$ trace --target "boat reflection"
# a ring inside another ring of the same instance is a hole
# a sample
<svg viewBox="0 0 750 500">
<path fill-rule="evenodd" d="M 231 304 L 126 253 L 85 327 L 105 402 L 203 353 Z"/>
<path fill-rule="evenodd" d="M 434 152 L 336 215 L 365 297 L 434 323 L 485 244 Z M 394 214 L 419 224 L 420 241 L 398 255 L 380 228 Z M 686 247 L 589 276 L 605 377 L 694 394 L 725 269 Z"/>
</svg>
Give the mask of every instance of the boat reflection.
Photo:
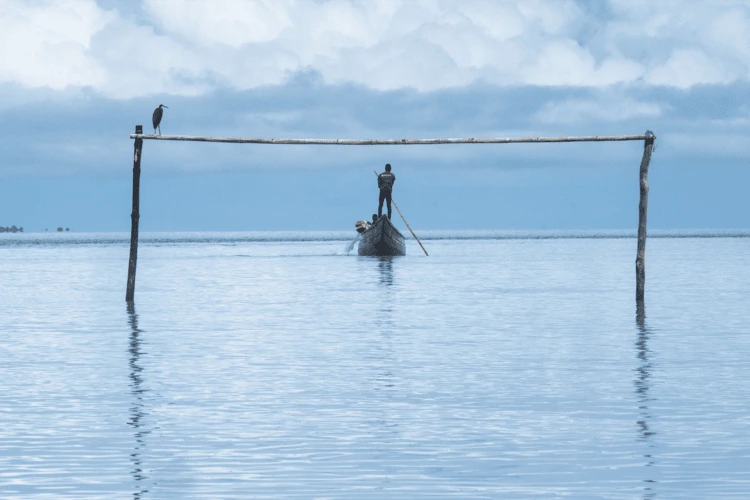
<svg viewBox="0 0 750 500">
<path fill-rule="evenodd" d="M 390 256 L 378 257 L 379 285 L 386 287 L 378 302 L 379 306 L 375 322 L 380 333 L 381 341 L 376 348 L 379 353 L 378 359 L 383 365 L 376 379 L 380 385 L 380 390 L 389 390 L 394 388 L 394 378 L 391 367 L 393 359 L 392 344 L 392 337 L 394 329 L 393 310 L 393 305 L 395 301 L 393 286 L 394 286 L 394 272 L 393 261 L 394 257 Z"/>
<path fill-rule="evenodd" d="M 379 282 L 385 286 L 390 287 L 394 285 L 393 256 L 384 256 L 378 258 L 378 266 L 380 274 Z M 390 300 L 384 302 L 390 303 Z"/>
<path fill-rule="evenodd" d="M 393 306 L 395 302 L 395 292 L 394 287 L 395 283 L 394 274 L 394 256 L 383 256 L 378 258 L 378 269 L 379 271 L 378 284 L 384 287 L 383 291 L 378 300 L 378 313 L 375 320 L 376 324 L 381 330 L 381 335 L 390 337 L 394 327 L 393 316 Z"/>
<path fill-rule="evenodd" d="M 141 331 L 138 326 L 138 317 L 136 313 L 134 304 L 130 302 L 127 307 L 130 327 L 130 340 L 128 348 L 129 353 L 130 383 L 130 391 L 133 398 L 133 402 L 130 408 L 130 418 L 127 424 L 132 427 L 136 444 L 130 456 L 132 467 L 131 474 L 135 482 L 133 498 L 138 499 L 143 498 L 148 491 L 147 484 L 147 477 L 144 472 L 143 461 L 143 456 L 146 446 L 145 437 L 151 432 L 144 427 L 144 420 L 147 416 L 144 395 L 147 389 L 143 388 L 143 369 L 140 362 L 143 355 L 142 346 Z"/>
<path fill-rule="evenodd" d="M 656 482 L 653 478 L 655 462 L 652 451 L 654 444 L 651 440 L 655 433 L 651 427 L 651 415 L 649 409 L 649 403 L 652 399 L 649 394 L 652 365 L 650 360 L 648 343 L 651 333 L 646 323 L 645 304 L 638 300 L 636 312 L 636 324 L 638 332 L 637 339 L 635 343 L 637 357 L 639 361 L 634 382 L 636 395 L 639 406 L 639 418 L 637 422 L 639 433 L 638 439 L 646 444 L 647 452 L 643 455 L 646 460 L 645 466 L 647 474 L 644 481 L 647 485 L 644 489 L 644 499 L 650 499 L 655 497 L 654 486 Z"/>
<path fill-rule="evenodd" d="M 394 316 L 397 299 L 396 294 L 394 263 L 395 256 L 382 256 L 377 258 L 378 277 L 375 283 L 377 302 L 376 312 L 373 317 L 373 327 L 367 363 L 372 371 L 371 379 L 373 384 L 374 398 L 378 403 L 374 408 L 371 432 L 380 447 L 377 453 L 379 464 L 389 464 L 392 458 L 387 451 L 399 446 L 402 437 L 399 426 L 399 417 L 394 412 L 394 403 L 400 400 L 399 374 L 396 349 L 399 344 Z M 381 487 L 388 489 L 392 470 L 388 465 L 383 465 Z"/>
</svg>

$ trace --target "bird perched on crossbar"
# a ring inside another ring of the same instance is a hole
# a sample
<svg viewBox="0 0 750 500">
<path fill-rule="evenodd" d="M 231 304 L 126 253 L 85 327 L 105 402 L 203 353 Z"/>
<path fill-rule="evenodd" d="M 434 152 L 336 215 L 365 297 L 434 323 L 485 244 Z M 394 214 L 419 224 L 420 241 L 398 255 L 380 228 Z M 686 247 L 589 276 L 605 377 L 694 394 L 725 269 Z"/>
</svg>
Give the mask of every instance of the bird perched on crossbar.
<svg viewBox="0 0 750 500">
<path fill-rule="evenodd" d="M 162 107 L 168 109 L 168 107 L 160 103 L 159 107 L 154 110 L 152 117 L 152 122 L 155 134 L 158 127 L 159 135 L 161 135 L 160 127 L 160 123 L 163 115 L 163 111 Z"/>
</svg>

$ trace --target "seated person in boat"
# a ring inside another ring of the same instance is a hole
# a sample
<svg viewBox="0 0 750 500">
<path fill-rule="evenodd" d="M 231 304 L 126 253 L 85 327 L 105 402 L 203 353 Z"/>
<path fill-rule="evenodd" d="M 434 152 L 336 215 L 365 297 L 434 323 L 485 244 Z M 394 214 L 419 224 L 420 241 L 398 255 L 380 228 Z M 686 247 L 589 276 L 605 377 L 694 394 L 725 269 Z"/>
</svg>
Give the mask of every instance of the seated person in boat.
<svg viewBox="0 0 750 500">
<path fill-rule="evenodd" d="M 372 223 L 362 220 L 358 221 L 355 223 L 355 227 L 358 233 L 362 233 L 369 229 L 378 219 L 378 215 L 373 213 L 372 218 Z"/>
<path fill-rule="evenodd" d="M 382 216 L 383 201 L 386 201 L 387 205 L 387 214 L 389 221 L 391 218 L 392 211 L 391 207 L 393 186 L 395 182 L 395 175 L 391 171 L 391 164 L 385 164 L 385 172 L 378 175 L 378 186 L 380 190 L 378 213 L 378 217 Z"/>
</svg>

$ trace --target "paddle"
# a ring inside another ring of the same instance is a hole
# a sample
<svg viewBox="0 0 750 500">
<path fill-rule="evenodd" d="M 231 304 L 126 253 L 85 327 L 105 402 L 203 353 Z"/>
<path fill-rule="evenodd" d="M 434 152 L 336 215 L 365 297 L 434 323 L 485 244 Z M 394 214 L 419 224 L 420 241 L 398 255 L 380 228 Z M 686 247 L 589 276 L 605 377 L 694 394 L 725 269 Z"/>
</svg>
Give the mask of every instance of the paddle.
<svg viewBox="0 0 750 500">
<path fill-rule="evenodd" d="M 429 255 L 419 239 L 411 228 L 403 215 L 398 207 L 398 206 L 393 198 L 391 198 L 391 201 L 407 227 L 424 252 L 426 256 L 430 256 Z M 373 172 L 378 176 L 377 170 Z"/>
</svg>

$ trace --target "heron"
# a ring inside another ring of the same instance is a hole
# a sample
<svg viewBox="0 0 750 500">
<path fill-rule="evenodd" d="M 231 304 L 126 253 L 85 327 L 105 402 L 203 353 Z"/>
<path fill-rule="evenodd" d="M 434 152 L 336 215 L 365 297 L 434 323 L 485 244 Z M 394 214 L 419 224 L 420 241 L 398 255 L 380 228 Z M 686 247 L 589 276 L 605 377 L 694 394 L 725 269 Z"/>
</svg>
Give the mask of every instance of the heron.
<svg viewBox="0 0 750 500">
<path fill-rule="evenodd" d="M 159 131 L 159 135 L 161 135 L 160 127 L 160 123 L 163 115 L 163 111 L 162 107 L 168 109 L 168 107 L 160 103 L 159 107 L 154 110 L 152 117 L 152 122 L 154 130 L 155 134 L 157 130 L 157 127 Z"/>
</svg>

